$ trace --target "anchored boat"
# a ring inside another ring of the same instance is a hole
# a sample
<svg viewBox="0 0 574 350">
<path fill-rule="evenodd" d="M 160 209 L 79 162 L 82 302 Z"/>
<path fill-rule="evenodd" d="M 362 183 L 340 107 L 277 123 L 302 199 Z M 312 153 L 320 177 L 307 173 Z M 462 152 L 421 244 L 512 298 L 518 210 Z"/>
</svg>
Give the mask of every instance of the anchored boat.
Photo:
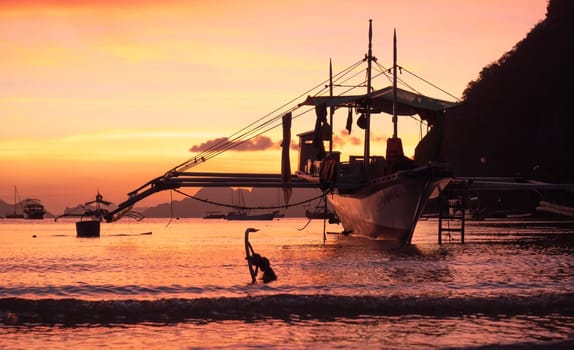
<svg viewBox="0 0 574 350">
<path fill-rule="evenodd" d="M 326 207 L 318 206 L 312 211 L 308 209 L 305 210 L 305 214 L 306 218 L 311 219 L 316 219 L 327 220 L 330 222 L 337 222 L 337 217 L 335 213 L 328 209 L 324 209 Z"/>
<path fill-rule="evenodd" d="M 269 212 L 270 213 L 252 214 L 248 214 L 247 212 L 240 210 L 236 211 L 232 211 L 228 213 L 225 217 L 226 220 L 241 220 L 245 221 L 254 220 L 260 221 L 261 220 L 273 220 L 276 216 L 278 213 L 277 211 Z"/>
<path fill-rule="evenodd" d="M 272 220 L 280 213 L 277 211 L 262 213 L 249 213 L 246 209 L 245 201 L 242 190 L 237 190 L 237 195 L 234 201 L 235 203 L 235 209 L 226 214 L 225 217 L 226 220 L 241 220 L 245 221 L 254 220 Z"/>
<path fill-rule="evenodd" d="M 13 219 L 19 219 L 24 218 L 24 215 L 21 211 L 19 214 L 18 210 L 18 206 L 22 207 L 21 206 L 21 202 L 19 205 L 18 201 L 19 201 L 18 195 L 17 188 L 18 187 L 14 186 L 14 211 L 11 213 L 6 213 L 6 218 Z"/>
<path fill-rule="evenodd" d="M 21 218 L 35 220 L 40 220 L 45 218 L 46 211 L 42 202 L 38 199 L 30 198 L 26 198 L 22 203 L 19 199 L 18 191 L 16 185 L 14 188 L 14 213 L 6 213 L 6 218 L 14 219 L 15 218 Z M 20 207 L 20 212 L 18 212 L 18 207 Z"/>
<path fill-rule="evenodd" d="M 55 218 L 56 222 L 59 218 L 72 217 L 81 218 L 76 223 L 76 231 L 77 237 L 100 237 L 100 224 L 110 211 L 104 207 L 109 207 L 112 203 L 103 199 L 103 195 L 98 191 L 95 200 L 86 202 L 82 207 L 80 212 L 67 212 Z M 136 212 L 131 211 L 131 207 L 122 213 L 125 216 L 127 216 L 139 221 L 143 219 L 142 215 Z"/>
<path fill-rule="evenodd" d="M 434 123 L 439 123 L 448 109 L 454 107 L 456 103 L 432 98 L 413 92 L 397 88 L 396 32 L 394 38 L 394 49 L 392 73 L 392 85 L 376 91 L 372 85 L 372 63 L 376 61 L 371 48 L 372 29 L 370 24 L 369 29 L 369 48 L 365 60 L 367 64 L 367 90 L 364 94 L 332 96 L 332 77 L 330 96 L 310 96 L 299 106 L 313 106 L 316 113 L 315 129 L 311 132 L 300 134 L 300 164 L 296 176 L 317 184 L 326 191 L 331 193 L 326 197 L 334 209 L 346 233 L 387 240 L 394 240 L 410 243 L 414 229 L 427 201 L 430 197 L 438 194 L 449 183 L 451 175 L 448 164 L 434 161 L 419 165 L 404 155 L 402 142 L 397 133 L 398 116 L 409 116 L 417 114 L 432 127 Z M 332 119 L 333 111 L 339 109 L 348 109 L 347 127 L 349 131 L 353 112 L 361 114 L 357 122 L 364 131 L 364 153 L 359 156 L 352 156 L 346 161 L 340 160 L 340 153 L 332 150 Z M 393 136 L 387 139 L 386 156 L 371 155 L 370 147 L 371 123 L 372 115 L 386 113 L 392 116 L 393 128 Z M 329 152 L 325 151 L 323 142 L 329 141 Z M 331 110 L 331 121 L 327 121 L 328 110 Z"/>
<path fill-rule="evenodd" d="M 227 215 L 216 211 L 209 211 L 211 212 L 207 212 L 207 214 L 203 216 L 203 219 L 224 219 L 226 216 Z"/>
<path fill-rule="evenodd" d="M 44 216 L 46 212 L 44 207 L 40 200 L 36 199 L 29 198 L 25 200 L 24 207 L 23 212 L 24 210 L 25 217 L 26 219 L 30 219 L 39 220 L 44 219 Z"/>
</svg>

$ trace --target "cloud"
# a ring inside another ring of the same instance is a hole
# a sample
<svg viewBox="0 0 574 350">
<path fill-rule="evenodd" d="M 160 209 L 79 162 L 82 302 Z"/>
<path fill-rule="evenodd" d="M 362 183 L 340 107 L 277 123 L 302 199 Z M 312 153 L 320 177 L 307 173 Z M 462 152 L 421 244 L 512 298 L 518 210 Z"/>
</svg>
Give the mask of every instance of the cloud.
<svg viewBox="0 0 574 350">
<path fill-rule="evenodd" d="M 199 145 L 195 145 L 190 148 L 190 152 L 218 151 L 229 149 L 231 148 L 236 151 L 259 151 L 271 149 L 280 149 L 280 142 L 274 142 L 271 138 L 264 136 L 258 136 L 254 138 L 246 141 L 231 141 L 226 137 L 217 138 L 204 142 Z"/>
<path fill-rule="evenodd" d="M 244 142 L 238 141 L 231 141 L 226 137 L 222 137 L 209 140 L 198 145 L 194 145 L 188 150 L 191 152 L 198 153 L 196 152 L 229 150 L 240 151 L 260 151 L 274 149 L 281 149 L 281 141 L 273 141 L 270 137 L 264 136 L 258 136 L 250 140 Z M 347 145 L 357 146 L 362 144 L 362 138 L 354 135 L 348 135 L 347 131 L 343 129 L 334 134 L 334 143 L 340 147 Z M 371 135 L 371 142 L 385 142 L 388 136 L 377 136 Z M 298 150 L 299 146 L 298 141 L 292 140 L 290 147 L 293 150 Z"/>
<path fill-rule="evenodd" d="M 334 135 L 334 141 L 338 146 L 343 146 L 347 144 L 355 146 L 361 145 L 363 141 L 361 137 L 356 136 L 359 132 L 361 136 L 364 134 L 363 130 L 354 130 L 354 133 L 350 136 L 347 130 L 344 129 L 339 131 L 339 133 Z M 378 136 L 373 135 L 372 134 L 370 138 L 371 142 L 378 142 L 385 143 L 388 137 L 387 135 L 382 135 Z"/>
<path fill-rule="evenodd" d="M 334 141 L 337 145 L 342 146 L 346 144 L 356 145 L 360 145 L 362 144 L 362 140 L 358 137 L 353 135 L 349 135 L 347 130 L 342 129 L 338 134 L 335 133 L 334 137 Z"/>
</svg>

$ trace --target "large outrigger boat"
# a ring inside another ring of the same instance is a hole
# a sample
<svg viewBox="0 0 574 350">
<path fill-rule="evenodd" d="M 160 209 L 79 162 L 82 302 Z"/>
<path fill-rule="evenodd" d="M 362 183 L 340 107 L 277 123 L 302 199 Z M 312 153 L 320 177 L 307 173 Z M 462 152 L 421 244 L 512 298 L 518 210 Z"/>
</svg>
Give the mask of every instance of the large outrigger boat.
<svg viewBox="0 0 574 350">
<path fill-rule="evenodd" d="M 447 109 L 454 107 L 456 103 L 432 98 L 413 92 L 397 88 L 396 32 L 394 38 L 394 48 L 392 74 L 392 85 L 376 91 L 372 85 L 372 62 L 376 61 L 371 48 L 372 29 L 370 24 L 369 29 L 369 49 L 365 59 L 367 63 L 367 90 L 364 94 L 340 96 L 318 96 L 308 97 L 300 106 L 314 106 L 317 118 L 314 131 L 300 136 L 300 160 L 306 161 L 307 165 L 300 163 L 300 169 L 296 172 L 296 176 L 317 184 L 331 193 L 326 197 L 334 209 L 346 233 L 387 240 L 410 242 L 416 224 L 429 198 L 439 193 L 450 182 L 449 164 L 433 161 L 420 165 L 404 155 L 402 141 L 397 134 L 398 116 L 409 116 L 417 114 L 431 126 L 442 118 Z M 332 122 L 327 122 L 327 109 L 334 110 L 341 108 L 349 109 L 349 120 L 353 111 L 360 113 L 358 123 L 364 130 L 364 153 L 360 156 L 350 156 L 348 161 L 341 161 L 339 152 L 324 152 L 323 141 L 332 135 Z M 380 113 L 392 114 L 393 136 L 387 139 L 386 156 L 370 155 L 371 116 Z"/>
<path fill-rule="evenodd" d="M 114 221 L 137 202 L 156 192 L 184 187 L 283 187 L 287 203 L 292 188 L 320 188 L 335 211 L 345 233 L 410 243 L 415 226 L 429 198 L 439 193 L 449 183 L 451 175 L 447 164 L 435 161 L 432 157 L 418 163 L 405 156 L 402 143 L 397 131 L 398 117 L 417 115 L 431 128 L 441 120 L 448 109 L 454 107 L 457 103 L 433 98 L 397 87 L 397 70 L 407 70 L 396 63 L 396 32 L 394 38 L 393 65 L 392 69 L 383 69 L 372 54 L 372 25 L 370 21 L 368 51 L 363 60 L 351 67 L 355 68 L 366 62 L 366 79 L 350 87 L 344 84 L 346 70 L 335 76 L 340 83 L 334 83 L 331 67 L 328 85 L 323 84 L 316 87 L 324 87 L 312 95 L 301 95 L 295 106 L 284 105 L 282 109 L 275 110 L 278 114 L 267 120 L 260 119 L 261 125 L 251 124 L 252 130 L 243 129 L 187 161 L 180 164 L 128 194 L 129 198 L 105 216 L 107 221 Z M 189 168 L 196 166 L 254 137 L 279 125 L 283 125 L 281 174 L 232 174 L 188 172 Z M 340 153 L 333 150 L 333 114 L 338 109 L 348 109 L 346 128 L 350 131 L 353 112 L 361 115 L 356 122 L 364 131 L 364 153 L 342 161 Z M 306 109 L 296 116 L 300 116 L 308 111 L 315 111 L 314 130 L 298 134 L 300 147 L 298 169 L 292 174 L 290 168 L 289 151 L 291 143 L 291 124 L 295 110 Z M 393 135 L 387 140 L 386 155 L 371 155 L 371 116 L 384 112 L 392 116 Z M 378 89 L 374 89 L 372 73 L 373 63 L 380 69 L 378 75 L 389 78 L 393 85 Z M 358 94 L 333 94 L 333 88 L 342 86 L 353 93 L 357 88 L 366 89 Z M 324 146 L 328 141 L 328 151 Z"/>
</svg>

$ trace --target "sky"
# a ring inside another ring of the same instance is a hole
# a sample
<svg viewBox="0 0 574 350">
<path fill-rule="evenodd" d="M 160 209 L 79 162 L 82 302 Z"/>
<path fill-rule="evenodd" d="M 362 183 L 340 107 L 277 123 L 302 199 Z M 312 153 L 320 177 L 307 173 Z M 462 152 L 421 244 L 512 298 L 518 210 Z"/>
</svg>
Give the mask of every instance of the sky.
<svg viewBox="0 0 574 350">
<path fill-rule="evenodd" d="M 469 82 L 476 79 L 483 67 L 495 61 L 508 51 L 545 17 L 547 0 L 385 0 L 277 1 L 255 0 L 186 1 L 182 0 L 0 0 L 0 194 L 0 199 L 12 204 L 16 185 L 21 199 L 29 197 L 41 199 L 47 210 L 57 215 L 65 209 L 93 199 L 98 190 L 108 200 L 117 203 L 127 199 L 127 193 L 193 156 L 201 146 L 217 138 L 229 136 L 328 78 L 330 58 L 335 72 L 361 60 L 367 52 L 368 20 L 373 19 L 373 54 L 386 67 L 392 65 L 392 32 L 398 31 L 398 63 L 459 98 Z M 193 169 L 199 171 L 250 172 L 280 173 L 280 135 L 278 130 L 257 144 L 270 146 L 260 151 L 257 145 L 226 153 Z M 406 122 L 399 127 L 407 155 L 412 156 L 421 134 L 419 125 Z M 377 130 L 372 153 L 384 154 L 384 141 L 392 131 Z M 140 204 L 146 206 L 170 200 L 169 193 L 158 193 Z M 293 135 L 313 129 L 314 120 L 309 118 L 293 128 Z M 361 149 L 347 142 L 343 153 L 361 154 Z M 297 152 L 291 151 L 292 169 L 297 159 Z M 343 130 L 344 121 L 333 127 Z"/>
</svg>

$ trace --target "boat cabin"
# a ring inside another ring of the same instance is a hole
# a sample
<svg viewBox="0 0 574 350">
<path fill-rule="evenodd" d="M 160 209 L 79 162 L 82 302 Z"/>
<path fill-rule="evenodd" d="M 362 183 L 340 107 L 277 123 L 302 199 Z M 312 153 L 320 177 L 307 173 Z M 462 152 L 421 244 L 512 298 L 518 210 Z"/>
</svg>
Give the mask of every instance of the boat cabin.
<svg viewBox="0 0 574 350">
<path fill-rule="evenodd" d="M 314 176 L 319 176 L 319 169 L 324 157 L 325 158 L 334 159 L 338 162 L 340 157 L 340 152 L 330 152 L 325 157 L 323 148 L 315 144 L 315 132 L 312 130 L 304 133 L 296 134 L 299 138 L 299 153 L 298 170 L 299 172 Z"/>
</svg>

